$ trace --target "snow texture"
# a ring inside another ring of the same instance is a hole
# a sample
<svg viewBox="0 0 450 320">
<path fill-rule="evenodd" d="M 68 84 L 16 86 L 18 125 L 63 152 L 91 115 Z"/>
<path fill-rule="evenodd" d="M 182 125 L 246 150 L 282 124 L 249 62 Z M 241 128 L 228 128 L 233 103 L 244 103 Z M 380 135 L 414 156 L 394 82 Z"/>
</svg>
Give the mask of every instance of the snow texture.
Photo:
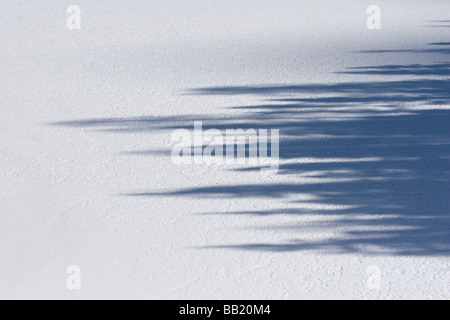
<svg viewBox="0 0 450 320">
<path fill-rule="evenodd" d="M 0 298 L 7 299 L 349 299 L 449 299 L 450 291 L 450 2 L 446 0 L 376 0 L 381 10 L 381 31 L 366 28 L 368 1 L 232 0 L 227 1 L 123 0 L 111 1 L 1 0 L 0 5 L 0 97 L 1 101 L 0 172 Z M 171 160 L 171 133 L 177 129 L 193 130 L 194 121 L 202 121 L 205 129 L 280 129 L 280 169 L 277 175 L 262 175 L 258 166 L 174 165 Z M 68 30 L 66 8 L 75 4 L 81 8 L 81 30 Z M 66 268 L 75 265 L 81 269 L 81 290 L 68 290 Z M 373 270 L 380 270 L 380 288 L 372 288 Z"/>
</svg>

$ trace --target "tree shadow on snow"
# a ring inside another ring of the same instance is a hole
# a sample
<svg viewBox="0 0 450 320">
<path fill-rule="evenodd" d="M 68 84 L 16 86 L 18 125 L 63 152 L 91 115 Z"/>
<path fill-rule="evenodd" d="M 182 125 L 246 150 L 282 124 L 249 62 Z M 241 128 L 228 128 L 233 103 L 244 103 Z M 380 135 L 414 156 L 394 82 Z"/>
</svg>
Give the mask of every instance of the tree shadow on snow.
<svg viewBox="0 0 450 320">
<path fill-rule="evenodd" d="M 245 215 L 262 219 L 275 215 L 296 217 L 316 215 L 332 219 L 315 223 L 300 223 L 293 219 L 291 224 L 265 226 L 264 229 L 286 232 L 292 238 L 283 243 L 249 243 L 208 247 L 247 250 L 285 252 L 320 249 L 330 253 L 352 253 L 408 255 L 419 256 L 448 256 L 450 252 L 450 134 L 450 63 L 431 64 L 367 66 L 348 69 L 345 74 L 388 75 L 387 81 L 347 82 L 341 83 L 198 88 L 187 92 L 193 95 L 248 95 L 259 96 L 263 102 L 258 105 L 234 107 L 243 111 L 241 116 L 194 115 L 181 117 L 147 117 L 69 121 L 58 125 L 91 128 L 97 130 L 131 133 L 143 131 L 173 130 L 180 128 L 193 129 L 193 121 L 203 121 L 204 129 L 280 129 L 280 169 L 278 174 L 290 176 L 289 183 L 264 182 L 256 184 L 222 185 L 160 192 L 144 191 L 129 196 L 156 197 L 192 197 L 198 199 L 221 198 L 276 199 L 284 201 L 286 208 L 235 212 L 212 212 L 207 214 Z M 302 239 L 302 233 L 313 230 L 320 231 L 335 231 L 333 236 L 316 241 Z M 238 169 L 241 174 L 262 169 L 255 166 Z M 395 80 L 394 76 L 408 76 L 409 80 Z M 448 46 L 447 42 L 430 44 L 434 46 Z"/>
</svg>

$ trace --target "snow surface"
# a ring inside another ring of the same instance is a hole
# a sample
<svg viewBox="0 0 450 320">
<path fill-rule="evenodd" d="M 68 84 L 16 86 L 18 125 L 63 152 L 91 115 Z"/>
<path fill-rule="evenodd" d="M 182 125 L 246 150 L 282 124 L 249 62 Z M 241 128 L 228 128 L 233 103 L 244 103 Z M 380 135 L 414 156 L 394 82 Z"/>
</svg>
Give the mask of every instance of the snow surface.
<svg viewBox="0 0 450 320">
<path fill-rule="evenodd" d="M 382 30 L 369 30 L 366 26 L 368 2 L 359 0 L 325 1 L 230 0 L 226 1 L 124 0 L 111 1 L 1 0 L 0 5 L 0 129 L 0 216 L 0 298 L 89 299 L 98 298 L 147 299 L 450 299 L 450 215 L 450 129 L 450 2 L 446 0 L 376 0 L 382 11 Z M 170 159 L 170 133 L 177 128 L 192 129 L 195 120 L 202 120 L 206 128 L 231 128 L 280 129 L 280 173 L 266 177 L 253 167 L 175 166 Z M 73 3 L 81 7 L 82 30 L 66 29 L 66 8 Z M 81 267 L 82 290 L 68 290 L 66 268 L 74 264 Z M 381 290 L 372 290 L 367 285 L 370 265 L 381 269 Z"/>
</svg>

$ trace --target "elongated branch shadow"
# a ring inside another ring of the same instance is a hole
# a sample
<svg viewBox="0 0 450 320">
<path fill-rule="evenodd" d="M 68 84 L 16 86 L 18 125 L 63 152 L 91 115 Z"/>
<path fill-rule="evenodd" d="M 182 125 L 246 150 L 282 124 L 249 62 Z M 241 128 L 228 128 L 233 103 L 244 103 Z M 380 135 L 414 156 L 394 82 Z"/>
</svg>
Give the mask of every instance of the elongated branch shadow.
<svg viewBox="0 0 450 320">
<path fill-rule="evenodd" d="M 450 78 L 450 63 L 426 64 L 366 66 L 351 68 L 342 72 L 348 76 L 359 74 L 389 76 L 389 81 L 347 82 L 323 84 L 274 85 L 198 88 L 187 91 L 192 95 L 258 95 L 266 101 L 258 105 L 236 107 L 247 112 L 241 116 L 192 115 L 181 117 L 150 117 L 78 120 L 65 122 L 57 125 L 91 128 L 96 130 L 130 133 L 159 130 L 192 129 L 193 121 L 204 121 L 204 129 L 241 129 L 252 128 L 281 129 L 280 156 L 282 161 L 279 174 L 297 178 L 296 183 L 270 183 L 209 186 L 179 190 L 163 191 L 154 190 L 128 193 L 130 197 L 193 197 L 197 199 L 217 198 L 280 199 L 285 201 L 287 208 L 233 212 L 209 212 L 205 214 L 242 215 L 263 218 L 279 215 L 293 217 L 307 215 L 327 216 L 333 219 L 333 224 L 299 224 L 294 221 L 291 226 L 269 225 L 264 228 L 284 232 L 301 232 L 306 229 L 334 229 L 338 235 L 318 241 L 300 239 L 296 237 L 284 243 L 252 243 L 214 246 L 208 248 L 286 252 L 308 250 L 322 250 L 326 252 L 409 255 L 422 256 L 437 255 L 450 256 Z M 423 53 L 434 52 L 449 53 L 448 42 L 431 43 L 432 48 L 423 49 Z M 237 170 L 236 174 L 261 169 L 256 166 Z M 391 76 L 410 76 L 408 80 L 392 80 Z"/>
</svg>

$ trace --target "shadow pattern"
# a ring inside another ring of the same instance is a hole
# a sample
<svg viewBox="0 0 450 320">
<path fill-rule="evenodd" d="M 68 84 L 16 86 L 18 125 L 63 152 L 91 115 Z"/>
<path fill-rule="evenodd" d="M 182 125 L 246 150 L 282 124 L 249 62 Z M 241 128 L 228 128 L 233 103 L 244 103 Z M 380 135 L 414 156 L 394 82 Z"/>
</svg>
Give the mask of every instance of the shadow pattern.
<svg viewBox="0 0 450 320">
<path fill-rule="evenodd" d="M 156 130 L 193 129 L 193 121 L 204 121 L 204 129 L 242 129 L 253 128 L 280 129 L 280 175 L 289 175 L 291 183 L 268 183 L 236 185 L 220 185 L 169 191 L 147 191 L 127 195 L 141 197 L 193 197 L 199 199 L 215 198 L 282 199 L 286 208 L 235 212 L 211 212 L 206 214 L 246 215 L 261 218 L 276 215 L 288 216 L 321 215 L 332 218 L 333 223 L 304 224 L 293 221 L 291 225 L 270 225 L 263 228 L 281 232 L 288 231 L 300 234 L 282 243 L 249 243 L 209 247 L 241 250 L 287 252 L 307 250 L 322 250 L 329 253 L 350 253 L 406 255 L 413 256 L 450 256 L 450 78 L 450 63 L 431 64 L 366 66 L 348 69 L 344 74 L 386 75 L 386 81 L 253 86 L 198 88 L 186 92 L 192 95 L 250 95 L 262 97 L 259 105 L 234 107 L 243 111 L 242 116 L 193 115 L 181 117 L 149 117 L 79 120 L 64 122 L 57 125 L 89 128 L 97 130 L 130 133 Z M 317 240 L 302 240 L 300 236 L 305 230 L 313 229 L 335 231 L 341 235 Z M 261 169 L 255 166 L 236 169 L 242 173 Z M 441 47 L 450 46 L 448 42 L 429 44 Z M 407 80 L 395 80 L 394 76 L 409 76 Z M 450 53 L 445 47 L 441 53 Z"/>
</svg>

